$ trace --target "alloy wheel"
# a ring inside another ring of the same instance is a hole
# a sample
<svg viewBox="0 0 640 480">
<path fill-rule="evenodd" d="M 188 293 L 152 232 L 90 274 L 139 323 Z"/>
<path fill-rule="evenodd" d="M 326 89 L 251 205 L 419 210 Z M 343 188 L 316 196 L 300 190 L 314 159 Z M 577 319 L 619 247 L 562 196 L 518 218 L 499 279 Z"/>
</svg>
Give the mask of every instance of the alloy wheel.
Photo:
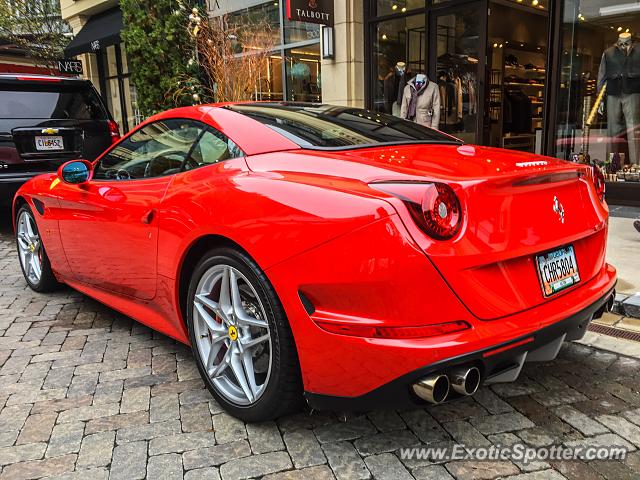
<svg viewBox="0 0 640 480">
<path fill-rule="evenodd" d="M 19 216 L 17 224 L 17 239 L 20 261 L 26 278 L 33 284 L 38 284 L 42 276 L 42 257 L 43 253 L 41 240 L 38 233 L 34 218 L 28 211 L 22 211 Z"/>
<path fill-rule="evenodd" d="M 256 403 L 264 392 L 268 384 L 272 365 L 272 350 L 270 329 L 265 310 L 254 286 L 238 269 L 226 264 L 218 264 L 208 269 L 199 281 L 192 304 L 195 334 L 198 353 L 216 391 L 230 402 L 240 406 L 248 406 Z"/>
</svg>

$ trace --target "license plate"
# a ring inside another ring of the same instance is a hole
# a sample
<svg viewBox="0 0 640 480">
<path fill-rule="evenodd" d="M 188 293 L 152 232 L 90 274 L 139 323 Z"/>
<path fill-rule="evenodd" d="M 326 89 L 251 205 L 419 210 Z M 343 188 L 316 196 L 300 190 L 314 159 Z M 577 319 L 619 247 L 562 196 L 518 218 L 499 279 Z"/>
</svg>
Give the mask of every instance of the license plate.
<svg viewBox="0 0 640 480">
<path fill-rule="evenodd" d="M 36 150 L 42 151 L 51 150 L 64 150 L 63 137 L 61 136 L 36 136 L 35 139 Z"/>
<path fill-rule="evenodd" d="M 536 256 L 536 262 L 544 296 L 547 297 L 555 294 L 578 283 L 580 279 L 574 248 L 573 246 L 568 246 L 540 255 Z"/>
</svg>

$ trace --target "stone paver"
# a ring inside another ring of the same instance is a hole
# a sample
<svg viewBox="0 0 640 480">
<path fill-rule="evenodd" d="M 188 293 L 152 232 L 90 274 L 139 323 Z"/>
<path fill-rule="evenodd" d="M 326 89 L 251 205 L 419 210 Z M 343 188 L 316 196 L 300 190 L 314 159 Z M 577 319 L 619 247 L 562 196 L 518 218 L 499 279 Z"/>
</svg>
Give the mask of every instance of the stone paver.
<svg viewBox="0 0 640 480">
<path fill-rule="evenodd" d="M 458 480 L 502 477 L 520 480 L 640 478 L 640 360 L 578 344 L 564 345 L 556 362 L 525 365 L 519 382 L 482 388 L 475 396 L 439 406 L 401 410 L 381 410 L 346 415 L 305 410 L 274 421 L 248 425 L 224 413 L 200 380 L 189 349 L 68 288 L 44 296 L 28 290 L 20 273 L 12 238 L 0 228 L 0 480 L 53 477 L 62 480 L 141 479 L 145 478 L 230 480 L 262 477 L 267 480 L 336 479 Z M 459 443 L 471 448 L 523 444 L 536 448 L 560 444 L 566 447 L 623 446 L 631 452 L 625 461 L 486 461 L 404 457 L 403 448 L 451 446 Z"/>
</svg>

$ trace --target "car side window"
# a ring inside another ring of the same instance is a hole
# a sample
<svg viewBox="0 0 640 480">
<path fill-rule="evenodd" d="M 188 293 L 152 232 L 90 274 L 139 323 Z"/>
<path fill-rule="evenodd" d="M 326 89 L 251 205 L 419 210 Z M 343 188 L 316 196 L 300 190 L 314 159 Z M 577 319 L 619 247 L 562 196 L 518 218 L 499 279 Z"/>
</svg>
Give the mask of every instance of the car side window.
<svg viewBox="0 0 640 480">
<path fill-rule="evenodd" d="M 204 129 L 203 125 L 188 119 L 168 119 L 147 125 L 124 140 L 101 159 L 94 172 L 94 179 L 123 180 L 150 178 L 174 174 L 180 172 L 194 145 Z"/>
<path fill-rule="evenodd" d="M 203 166 L 209 165 L 230 159 L 245 156 L 242 151 L 232 140 L 222 133 L 215 129 L 207 127 L 185 163 L 183 169 L 189 170 Z"/>
</svg>

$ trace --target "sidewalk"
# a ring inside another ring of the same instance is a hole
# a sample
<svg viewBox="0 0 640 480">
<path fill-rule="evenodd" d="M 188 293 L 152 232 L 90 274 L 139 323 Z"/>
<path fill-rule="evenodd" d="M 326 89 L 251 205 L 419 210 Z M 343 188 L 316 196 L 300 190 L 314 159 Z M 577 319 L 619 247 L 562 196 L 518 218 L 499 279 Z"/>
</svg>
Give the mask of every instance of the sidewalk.
<svg viewBox="0 0 640 480">
<path fill-rule="evenodd" d="M 611 215 L 609 225 L 609 234 L 607 250 L 607 260 L 618 269 L 618 283 L 616 289 L 618 294 L 616 310 L 628 317 L 640 318 L 640 235 L 633 226 L 634 219 L 640 218 L 640 208 L 610 206 Z M 640 325 L 637 330 L 640 331 Z"/>
</svg>

